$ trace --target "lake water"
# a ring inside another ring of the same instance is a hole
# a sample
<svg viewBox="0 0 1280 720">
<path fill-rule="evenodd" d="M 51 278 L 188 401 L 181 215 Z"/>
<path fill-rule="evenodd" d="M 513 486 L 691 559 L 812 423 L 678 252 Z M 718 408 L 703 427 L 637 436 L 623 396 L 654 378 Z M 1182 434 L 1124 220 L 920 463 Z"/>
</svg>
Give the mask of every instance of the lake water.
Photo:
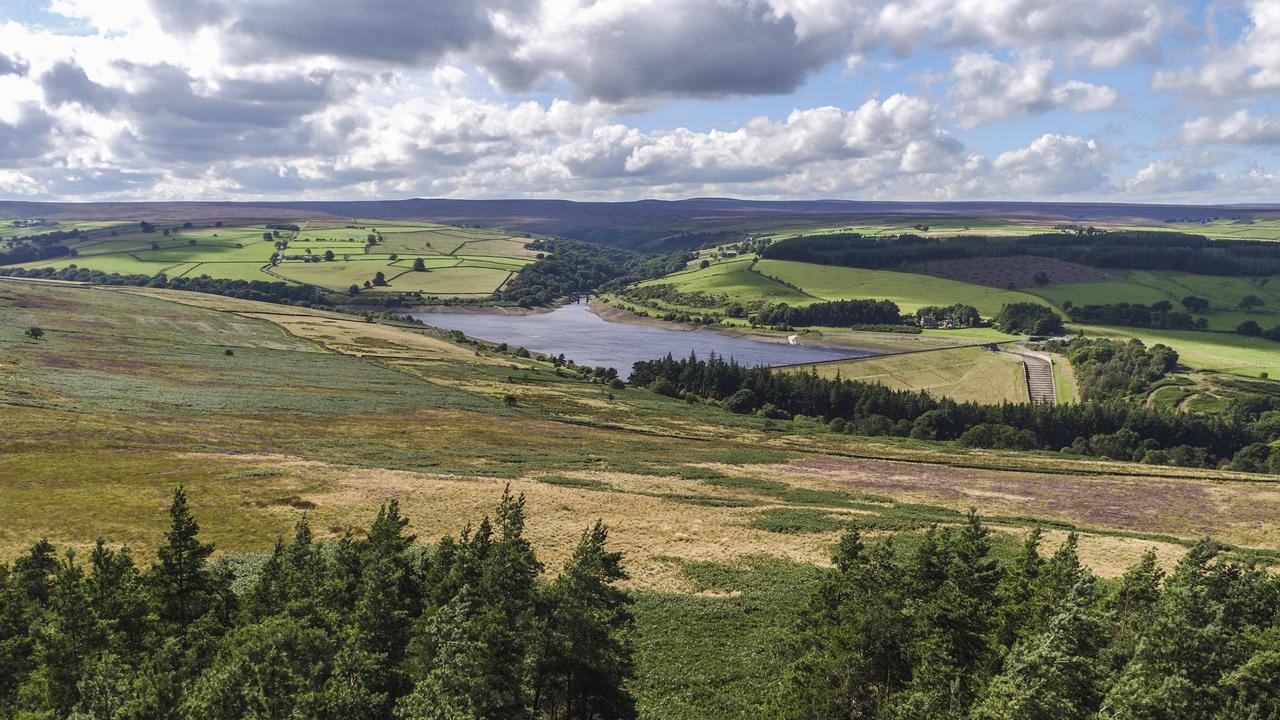
<svg viewBox="0 0 1280 720">
<path fill-rule="evenodd" d="M 471 337 L 498 343 L 505 342 L 512 348 L 523 347 L 536 352 L 555 355 L 562 353 L 579 365 L 613 367 L 625 378 L 636 361 L 660 358 L 670 353 L 677 358 L 686 358 L 692 352 L 705 359 L 710 353 L 737 360 L 742 365 L 781 365 L 867 356 L 874 352 L 766 342 L 732 337 L 710 331 L 655 327 L 607 321 L 589 311 L 586 303 L 566 304 L 548 313 L 528 314 L 430 312 L 412 314 L 433 327 L 460 331 Z"/>
</svg>

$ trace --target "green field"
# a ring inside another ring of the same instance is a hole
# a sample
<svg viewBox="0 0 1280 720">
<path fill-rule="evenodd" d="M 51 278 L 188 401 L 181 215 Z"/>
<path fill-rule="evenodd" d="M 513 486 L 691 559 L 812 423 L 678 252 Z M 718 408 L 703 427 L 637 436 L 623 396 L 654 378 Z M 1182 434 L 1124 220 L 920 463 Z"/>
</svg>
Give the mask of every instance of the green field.
<svg viewBox="0 0 1280 720">
<path fill-rule="evenodd" d="M 1066 300 L 1078 305 L 1094 304 L 1137 303 L 1148 305 L 1162 301 L 1169 301 L 1177 311 L 1184 311 L 1179 301 L 1188 296 L 1203 297 L 1211 302 L 1211 310 L 1203 314 L 1213 330 L 1233 330 L 1246 319 L 1254 319 L 1265 327 L 1280 323 L 1280 278 L 1268 277 L 1245 278 L 1156 271 L 1131 271 L 1112 281 L 1050 285 L 1026 290 L 1061 307 Z M 1265 301 L 1266 307 L 1259 311 L 1247 314 L 1236 309 L 1240 299 L 1247 295 L 1256 295 Z"/>
<path fill-rule="evenodd" d="M 1206 223 L 1191 223 L 1179 224 L 1171 226 L 1181 231 L 1204 235 L 1213 238 L 1280 241 L 1280 220 L 1256 220 L 1249 222 L 1238 222 L 1231 220 L 1217 220 Z"/>
<path fill-rule="evenodd" d="M 907 390 L 924 390 L 935 396 L 989 404 L 1005 402 L 1024 403 L 1029 401 L 1027 384 L 1022 363 L 1012 355 L 977 347 L 966 347 L 953 349 L 900 354 L 790 367 L 786 370 L 806 372 L 815 371 L 822 377 L 834 377 L 880 383 L 894 389 Z"/>
<path fill-rule="evenodd" d="M 940 278 L 889 271 L 819 265 L 789 261 L 763 260 L 756 264 L 757 272 L 799 287 L 819 300 L 832 300 L 864 298 L 892 300 L 905 312 L 912 312 L 925 305 L 970 304 L 986 317 L 996 315 L 1004 304 L 1016 302 L 1034 302 L 1048 305 L 1044 300 L 1023 292 L 1005 290 Z"/>
<path fill-rule="evenodd" d="M 81 228 L 87 234 L 72 244 L 77 256 L 25 263 L 24 268 L 81 268 L 111 273 L 154 276 L 163 273 L 171 278 L 208 276 L 215 279 L 304 283 L 339 293 L 373 279 L 379 270 L 388 278 L 402 276 L 377 290 L 381 292 L 420 292 L 431 296 L 480 298 L 491 294 L 524 266 L 534 261 L 537 254 L 527 249 L 528 240 L 490 229 L 461 228 L 427 223 L 302 223 L 298 232 L 282 231 L 269 242 L 262 235 L 271 231 L 260 225 L 191 228 L 169 227 L 143 234 L 136 224 L 88 222 L 59 225 L 57 229 Z M 282 260 L 271 266 L 277 240 L 289 241 Z M 420 257 L 431 272 L 403 274 Z M 337 259 L 329 262 L 306 262 L 305 257 L 322 258 L 330 250 Z M 382 241 L 369 247 L 366 237 L 376 233 Z"/>
<path fill-rule="evenodd" d="M 758 261 L 752 256 L 718 262 L 706 268 L 688 270 L 639 284 L 640 287 L 662 284 L 674 284 L 683 293 L 699 292 L 711 295 L 724 295 L 729 301 L 746 302 L 763 300 L 798 305 L 813 302 L 815 298 L 754 272 L 751 267 Z"/>
<path fill-rule="evenodd" d="M 1178 351 L 1181 363 L 1191 368 L 1216 370 L 1250 376 L 1265 372 L 1274 377 L 1280 377 L 1280 344 L 1270 340 L 1227 333 L 1161 330 L 1134 328 L 1083 326 L 1083 330 L 1090 335 L 1118 338 L 1134 337 L 1148 344 L 1162 343 Z"/>
<path fill-rule="evenodd" d="M 475 295 L 489 295 L 498 289 L 512 274 L 513 270 L 461 264 L 457 266 L 430 270 L 425 272 L 405 271 L 395 275 L 387 275 L 387 286 L 371 288 L 379 292 L 416 292 L 427 296 L 452 297 Z"/>
</svg>

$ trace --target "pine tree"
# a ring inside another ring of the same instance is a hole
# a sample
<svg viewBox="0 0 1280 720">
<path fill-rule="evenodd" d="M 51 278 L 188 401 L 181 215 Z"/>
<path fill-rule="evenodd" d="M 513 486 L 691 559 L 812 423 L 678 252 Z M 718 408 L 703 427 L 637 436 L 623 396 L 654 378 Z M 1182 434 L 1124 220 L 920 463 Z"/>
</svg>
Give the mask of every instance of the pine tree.
<svg viewBox="0 0 1280 720">
<path fill-rule="evenodd" d="M 189 512 L 185 489 L 180 487 L 175 490 L 170 512 L 171 526 L 166 538 L 166 544 L 158 550 L 159 563 L 147 577 L 153 587 L 158 606 L 159 620 L 172 628 L 187 627 L 211 609 L 216 591 L 215 585 L 206 564 L 214 548 L 212 544 L 201 543 L 198 539 L 199 525 Z"/>
<path fill-rule="evenodd" d="M 866 550 L 855 530 L 845 534 L 832 561 L 836 569 L 827 576 L 802 619 L 793 652 L 797 656 L 788 669 L 780 695 L 771 702 L 767 716 L 790 720 L 835 719 L 873 717 L 884 707 L 887 699 L 906 684 L 912 671 L 907 656 L 913 630 L 908 609 L 911 596 L 902 569 L 895 559 L 892 543 L 887 541 Z"/>
<path fill-rule="evenodd" d="M 997 642 L 1002 648 L 1010 649 L 1022 634 L 1024 626 L 1028 624 L 1033 613 L 1032 601 L 1045 563 L 1039 552 L 1039 545 L 1043 536 L 1042 530 L 1037 527 L 1032 530 L 1024 542 L 1021 552 L 1005 573 L 997 589 L 999 604 L 997 627 Z"/>
<path fill-rule="evenodd" d="M 594 527 L 584 532 L 569 562 L 547 591 L 544 603 L 546 618 L 542 624 L 538 655 L 535 662 L 534 703 L 549 720 L 625 720 L 635 717 L 635 703 L 625 688 L 625 683 L 633 677 L 634 671 L 628 639 L 634 620 L 628 608 L 629 597 L 614 584 L 627 578 L 620 553 L 607 551 L 608 532 L 599 520 Z"/>
<path fill-rule="evenodd" d="M 1212 564 L 1220 549 L 1210 541 L 1202 541 L 1188 551 L 1170 578 L 1153 610 L 1152 619 L 1133 656 L 1109 692 L 1100 714 L 1102 718 L 1176 720 L 1209 720 L 1217 710 L 1215 687 L 1221 676 L 1236 663 L 1235 633 L 1231 626 L 1237 621 L 1227 615 L 1218 584 L 1224 576 L 1239 576 L 1234 568 L 1220 563 L 1216 567 Z"/>
<path fill-rule="evenodd" d="M 1106 638 L 1105 623 L 1097 608 L 1098 598 L 1094 579 L 1086 573 L 1060 604 L 1057 611 L 1048 621 L 1044 630 L 1020 640 L 1006 658 L 1002 672 L 991 681 L 970 716 L 974 720 L 1086 720 L 1093 717 L 1101 699 L 1105 672 L 1097 656 Z"/>
<path fill-rule="evenodd" d="M 948 529 L 941 536 L 933 556 L 918 556 L 927 566 L 913 574 L 924 577 L 941 570 L 943 579 L 937 590 L 922 603 L 916 615 L 914 639 L 910 652 L 914 667 L 911 683 L 894 702 L 890 713 L 897 718 L 960 718 L 965 714 L 977 691 L 990 675 L 996 655 L 992 639 L 995 621 L 995 601 L 1001 572 L 990 554 L 989 532 L 971 509 L 964 525 L 958 529 Z"/>
<path fill-rule="evenodd" d="M 92 610 L 85 586 L 83 570 L 74 562 L 74 552 L 68 550 L 66 559 L 59 566 L 47 607 L 42 611 L 40 622 L 31 626 L 34 643 L 33 666 L 19 692 L 18 705 L 30 711 L 50 711 L 58 717 L 67 715 L 79 700 L 77 683 L 82 674 L 84 660 L 105 647 L 107 638 L 105 629 Z"/>
<path fill-rule="evenodd" d="M 1144 554 L 1140 561 L 1126 571 L 1114 593 L 1107 598 L 1104 607 L 1112 619 L 1112 641 L 1104 653 L 1107 664 L 1112 672 L 1117 672 L 1127 664 L 1134 654 L 1140 638 L 1145 634 L 1151 623 L 1153 609 L 1160 597 L 1160 588 L 1164 578 L 1164 573 L 1157 564 L 1157 557 L 1154 551 L 1149 549 Z"/>
</svg>

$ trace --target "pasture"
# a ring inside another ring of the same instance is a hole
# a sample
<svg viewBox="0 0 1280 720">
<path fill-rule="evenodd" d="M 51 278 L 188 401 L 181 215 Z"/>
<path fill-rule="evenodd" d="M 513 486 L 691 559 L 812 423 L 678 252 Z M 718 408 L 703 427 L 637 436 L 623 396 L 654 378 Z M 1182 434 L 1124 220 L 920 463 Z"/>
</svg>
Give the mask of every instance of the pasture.
<svg viewBox="0 0 1280 720">
<path fill-rule="evenodd" d="M 1088 335 L 1115 338 L 1136 338 L 1148 345 L 1162 343 L 1178 351 L 1181 364 L 1194 369 L 1214 370 L 1255 377 L 1264 372 L 1273 377 L 1280 377 L 1280 344 L 1261 338 L 1243 336 L 1231 333 L 1186 331 L 1090 326 L 1080 326 Z"/>
<path fill-rule="evenodd" d="M 799 305 L 812 303 L 816 298 L 755 272 L 752 268 L 757 262 L 753 255 L 715 263 L 706 268 L 687 270 L 637 285 L 641 287 L 662 284 L 674 284 L 681 292 L 688 293 L 698 292 L 710 295 L 723 295 L 730 301 L 744 302 L 761 301 Z"/>
<path fill-rule="evenodd" d="M 389 284 L 377 288 L 378 292 L 424 293 L 431 296 L 480 298 L 492 294 L 515 273 L 535 259 L 536 253 L 527 249 L 528 239 L 511 236 L 499 230 L 454 227 L 427 223 L 379 223 L 304 222 L 296 232 L 273 230 L 261 225 L 214 227 L 157 227 L 156 232 L 142 233 L 137 224 L 90 223 L 53 226 L 58 229 L 81 227 L 89 234 L 71 244 L 77 256 L 29 262 L 20 267 L 62 269 L 72 266 L 110 273 L 154 276 L 162 273 L 171 278 L 208 276 L 215 279 L 302 283 L 338 292 L 373 281 L 376 273 L 382 271 Z M 271 265 L 278 241 L 288 241 L 283 260 Z M 429 272 L 405 274 L 419 257 Z M 381 241 L 371 246 L 366 240 L 372 233 Z M 322 261 L 326 252 L 333 252 L 334 261 Z M 273 235 L 270 240 L 263 240 L 264 233 Z"/>
<path fill-rule="evenodd" d="M 1214 330 L 1232 330 L 1247 319 L 1255 320 L 1265 327 L 1280 323 L 1280 278 L 1215 276 L 1159 271 L 1129 271 L 1117 274 L 1114 279 L 1098 282 L 1056 284 L 1029 288 L 1027 292 L 1042 297 L 1060 308 L 1068 300 L 1076 305 L 1096 304 L 1133 303 L 1148 305 L 1167 300 L 1178 311 L 1185 311 L 1180 303 L 1184 297 L 1195 296 L 1210 300 L 1210 310 L 1202 314 Z M 1247 314 L 1237 309 L 1239 301 L 1247 295 L 1255 295 L 1267 304 L 1260 310 Z"/>
<path fill-rule="evenodd" d="M 825 378 L 839 378 L 879 383 L 897 390 L 926 391 L 935 396 L 989 404 L 998 404 L 1003 402 L 1024 403 L 1029 402 L 1027 385 L 1022 363 L 1009 354 L 978 347 L 964 347 L 951 349 L 889 355 L 787 367 L 787 371 L 814 372 Z"/>
<path fill-rule="evenodd" d="M 936 277 L 889 271 L 819 265 L 789 261 L 763 260 L 755 265 L 758 273 L 798 287 L 820 300 L 834 300 L 863 298 L 892 300 L 905 312 L 912 312 L 923 306 L 962 303 L 975 307 L 984 316 L 994 316 L 1005 303 L 1032 302 L 1049 305 L 1046 301 L 1024 292 L 1000 289 Z"/>
</svg>

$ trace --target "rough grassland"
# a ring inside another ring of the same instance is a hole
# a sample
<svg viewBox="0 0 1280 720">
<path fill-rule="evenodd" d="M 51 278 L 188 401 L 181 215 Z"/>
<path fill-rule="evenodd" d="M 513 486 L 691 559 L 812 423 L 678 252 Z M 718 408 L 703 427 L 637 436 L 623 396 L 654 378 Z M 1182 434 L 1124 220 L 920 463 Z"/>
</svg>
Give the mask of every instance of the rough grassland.
<svg viewBox="0 0 1280 720">
<path fill-rule="evenodd" d="M 834 377 L 880 383 L 895 389 L 927 391 L 936 396 L 992 404 L 1004 402 L 1028 402 L 1028 393 L 1022 364 L 1008 354 L 991 351 L 981 347 L 968 347 L 954 349 L 903 354 L 793 367 L 788 370 L 807 372 L 815 370 L 822 377 Z"/>
<path fill-rule="evenodd" d="M 1158 547 L 1167 563 L 1201 533 L 1272 552 L 1280 546 L 1280 484 L 1241 474 L 1074 459 L 1051 453 L 972 451 L 921 441 L 837 436 L 814 422 L 768 422 L 633 389 L 612 390 L 578 381 L 548 365 L 458 344 L 428 330 L 207 295 L 0 280 L 0 478 L 0 556 L 13 559 L 38 537 L 84 549 L 99 535 L 146 557 L 164 538 L 166 503 L 174 485 L 186 484 L 204 535 L 224 553 L 265 552 L 305 511 L 321 540 L 363 530 L 382 502 L 396 497 L 424 541 L 458 532 L 462 523 L 492 509 L 506 482 L 528 498 L 530 539 L 553 573 L 568 555 L 581 529 L 601 517 L 624 556 L 638 602 L 638 702 L 642 718 L 754 718 L 781 666 L 777 650 L 842 527 L 899 532 L 906 542 L 933 523 L 955 523 L 974 504 L 1009 538 L 996 546 L 1004 553 L 1035 523 L 1082 530 L 1081 556 L 1104 577 L 1113 577 L 1145 547 Z M 32 324 L 47 330 L 40 342 L 21 335 Z"/>
</svg>

